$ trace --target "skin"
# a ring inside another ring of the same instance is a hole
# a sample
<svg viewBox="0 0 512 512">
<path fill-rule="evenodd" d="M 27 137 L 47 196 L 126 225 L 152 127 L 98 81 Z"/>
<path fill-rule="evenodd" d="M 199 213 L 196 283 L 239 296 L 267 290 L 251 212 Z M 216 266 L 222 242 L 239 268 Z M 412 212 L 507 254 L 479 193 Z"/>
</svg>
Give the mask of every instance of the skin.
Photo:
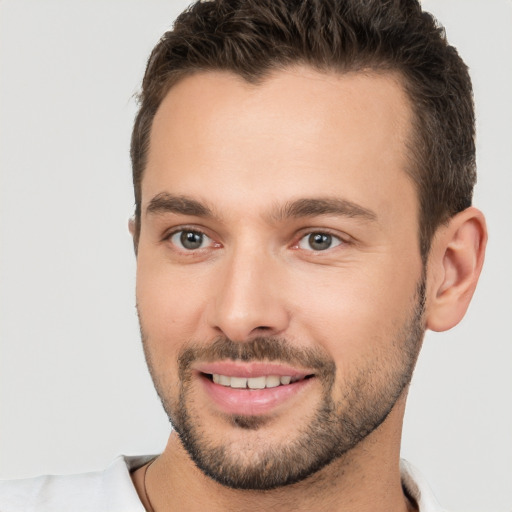
<svg viewBox="0 0 512 512">
<path fill-rule="evenodd" d="M 170 90 L 155 116 L 147 165 L 142 182 L 142 217 L 138 244 L 137 301 L 148 362 L 162 397 L 171 407 L 177 403 L 180 386 L 177 357 L 193 341 L 208 345 L 221 335 L 242 343 L 260 336 L 281 336 L 295 347 L 321 350 L 337 365 L 331 398 L 342 404 L 345 389 L 353 385 L 358 369 L 368 368 L 373 388 L 385 390 L 398 357 L 397 334 L 412 314 L 424 269 L 426 278 L 426 309 L 422 319 L 425 329 L 446 330 L 463 317 L 479 276 L 487 236 L 482 214 L 472 207 L 459 214 L 436 232 L 427 267 L 423 269 L 418 240 L 418 201 L 415 188 L 406 170 L 410 164 L 406 148 L 413 116 L 397 75 L 364 73 L 324 74 L 305 67 L 276 72 L 256 87 L 227 72 L 205 72 L 184 79 Z M 229 489 L 204 475 L 193 463 L 174 431 L 163 454 L 152 464 L 146 476 L 146 487 L 154 510 L 168 510 L 179 504 L 181 510 L 285 510 L 402 511 L 414 509 L 402 492 L 398 465 L 402 423 L 407 391 L 405 387 L 386 419 L 350 451 L 302 482 L 265 492 Z M 298 398 L 287 401 L 270 414 L 271 420 L 255 431 L 237 428 L 211 401 L 196 378 L 190 385 L 190 413 L 210 443 L 224 445 L 248 461 L 270 446 L 280 446 L 308 424 L 322 397 L 318 378 Z M 304 198 L 333 198 L 355 204 L 364 214 L 329 213 L 294 216 L 278 215 L 286 204 Z M 163 194 L 188 197 L 210 209 L 209 215 L 147 210 L 152 201 Z M 168 236 L 183 227 L 205 233 L 209 239 L 198 251 L 180 247 L 179 236 Z M 324 251 L 312 250 L 306 241 L 311 231 L 334 235 L 334 245 Z M 143 502 L 147 508 L 142 468 L 132 476 Z"/>
</svg>

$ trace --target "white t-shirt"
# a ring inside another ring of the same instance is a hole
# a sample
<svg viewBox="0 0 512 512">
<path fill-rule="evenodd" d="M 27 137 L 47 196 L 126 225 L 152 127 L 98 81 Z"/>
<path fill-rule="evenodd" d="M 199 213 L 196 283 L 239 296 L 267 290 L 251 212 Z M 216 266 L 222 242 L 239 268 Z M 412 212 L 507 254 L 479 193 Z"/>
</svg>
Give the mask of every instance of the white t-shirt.
<svg viewBox="0 0 512 512">
<path fill-rule="evenodd" d="M 130 473 L 156 456 L 119 456 L 103 471 L 72 475 L 58 476 L 43 476 L 25 479 L 0 481 L 0 512 L 146 512 L 131 481 Z M 443 512 L 428 487 L 422 476 L 408 462 L 401 460 L 402 484 L 407 493 L 418 502 L 420 512 Z"/>
</svg>

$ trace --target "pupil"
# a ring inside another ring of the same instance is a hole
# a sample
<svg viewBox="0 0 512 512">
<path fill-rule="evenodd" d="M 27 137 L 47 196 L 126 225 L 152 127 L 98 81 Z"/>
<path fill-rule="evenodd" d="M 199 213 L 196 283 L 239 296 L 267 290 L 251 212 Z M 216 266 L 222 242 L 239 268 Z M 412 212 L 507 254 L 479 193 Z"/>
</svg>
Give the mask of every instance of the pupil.
<svg viewBox="0 0 512 512">
<path fill-rule="evenodd" d="M 183 231 L 180 237 L 180 240 L 183 246 L 187 249 L 196 249 L 201 246 L 203 237 L 201 233 L 194 232 L 190 231 Z"/>
<path fill-rule="evenodd" d="M 309 243 L 311 247 L 315 250 L 324 250 L 328 249 L 331 245 L 332 241 L 332 237 L 328 234 L 318 233 L 314 233 L 309 236 Z"/>
</svg>

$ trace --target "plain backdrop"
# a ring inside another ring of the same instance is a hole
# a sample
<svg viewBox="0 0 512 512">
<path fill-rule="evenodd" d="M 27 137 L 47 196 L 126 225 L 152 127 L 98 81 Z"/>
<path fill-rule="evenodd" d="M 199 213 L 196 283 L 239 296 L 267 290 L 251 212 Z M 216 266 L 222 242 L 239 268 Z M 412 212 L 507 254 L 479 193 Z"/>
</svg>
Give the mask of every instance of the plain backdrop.
<svg viewBox="0 0 512 512">
<path fill-rule="evenodd" d="M 134 304 L 135 260 L 126 222 L 134 209 L 128 143 L 136 105 L 134 100 L 150 50 L 187 1 L 128 0 L 4 0 L 0 2 L 0 221 L 0 343 L 0 477 L 8 478 L 47 473 L 80 472 L 104 468 L 117 454 L 157 453 L 163 449 L 170 429 L 147 372 L 141 349 Z M 477 109 L 479 181 L 474 202 L 487 216 L 490 238 L 485 269 L 469 312 L 460 325 L 448 333 L 428 333 L 412 385 L 404 429 L 403 455 L 423 472 L 441 503 L 452 512 L 512 511 L 512 32 L 512 1 L 504 0 L 430 0 L 423 3 L 446 27 L 448 36 L 468 64 L 473 77 Z"/>
</svg>

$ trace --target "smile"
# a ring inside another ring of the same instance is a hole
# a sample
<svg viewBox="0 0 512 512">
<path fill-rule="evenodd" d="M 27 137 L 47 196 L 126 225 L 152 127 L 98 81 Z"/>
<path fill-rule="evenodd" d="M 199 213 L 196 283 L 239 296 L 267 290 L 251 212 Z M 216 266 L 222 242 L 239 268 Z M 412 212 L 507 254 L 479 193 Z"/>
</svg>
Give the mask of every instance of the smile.
<svg viewBox="0 0 512 512">
<path fill-rule="evenodd" d="M 216 409 L 226 414 L 247 415 L 257 415 L 268 414 L 284 407 L 291 407 L 302 393 L 311 387 L 316 380 L 315 374 L 286 365 L 263 362 L 256 362 L 220 361 L 212 363 L 206 363 L 195 366 L 194 370 L 208 403 Z"/>
<path fill-rule="evenodd" d="M 222 386 L 238 389 L 247 389 L 258 390 L 268 388 L 274 388 L 283 385 L 288 385 L 308 377 L 270 375 L 266 376 L 252 377 L 237 377 L 218 374 L 213 374 L 209 376 L 213 382 Z"/>
</svg>

